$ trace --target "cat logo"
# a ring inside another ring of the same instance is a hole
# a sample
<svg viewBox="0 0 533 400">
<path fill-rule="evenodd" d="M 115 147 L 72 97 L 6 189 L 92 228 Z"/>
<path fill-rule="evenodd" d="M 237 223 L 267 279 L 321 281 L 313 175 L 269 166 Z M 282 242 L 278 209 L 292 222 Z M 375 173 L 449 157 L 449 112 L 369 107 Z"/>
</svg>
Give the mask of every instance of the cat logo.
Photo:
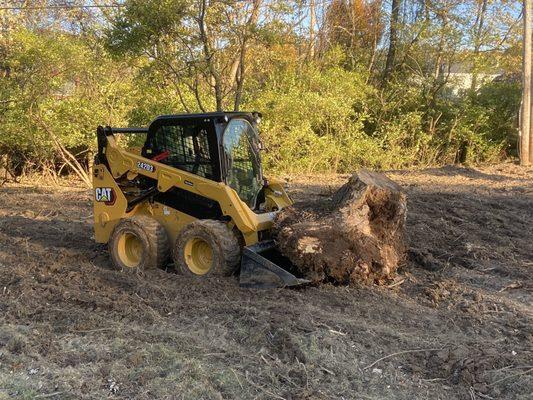
<svg viewBox="0 0 533 400">
<path fill-rule="evenodd" d="M 111 188 L 95 188 L 95 200 L 98 202 L 102 202 L 106 204 L 107 205 L 113 205 L 115 202 L 116 198 L 114 190 Z"/>
</svg>

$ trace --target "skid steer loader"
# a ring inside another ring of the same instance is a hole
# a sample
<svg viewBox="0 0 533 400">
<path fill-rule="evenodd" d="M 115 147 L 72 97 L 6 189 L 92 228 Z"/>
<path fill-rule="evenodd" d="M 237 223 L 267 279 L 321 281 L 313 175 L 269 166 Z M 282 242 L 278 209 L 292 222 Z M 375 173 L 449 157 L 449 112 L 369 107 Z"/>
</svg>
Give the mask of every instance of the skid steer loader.
<svg viewBox="0 0 533 400">
<path fill-rule="evenodd" d="M 244 287 L 267 288 L 298 285 L 306 282 L 286 270 L 289 265 L 276 251 L 274 242 L 270 238 L 270 231 L 276 212 L 292 203 L 280 180 L 264 179 L 260 156 L 261 143 L 256 129 L 261 114 L 254 112 L 216 112 L 212 113 L 158 116 L 147 128 L 116 128 L 99 126 L 97 130 L 98 149 L 93 168 L 95 240 L 100 243 L 107 243 L 112 261 L 118 269 L 137 273 L 149 268 L 164 267 L 172 259 L 177 270 L 183 274 L 200 278 L 210 275 L 231 275 L 240 267 L 240 285 Z M 125 149 L 120 144 L 119 134 L 140 134 L 144 143 L 142 147 Z"/>
</svg>

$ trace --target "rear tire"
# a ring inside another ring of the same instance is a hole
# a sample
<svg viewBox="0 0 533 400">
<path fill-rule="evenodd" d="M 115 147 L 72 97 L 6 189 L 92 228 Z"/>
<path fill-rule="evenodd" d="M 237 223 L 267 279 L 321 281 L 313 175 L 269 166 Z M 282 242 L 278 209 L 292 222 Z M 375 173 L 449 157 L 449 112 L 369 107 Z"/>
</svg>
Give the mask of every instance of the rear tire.
<svg viewBox="0 0 533 400">
<path fill-rule="evenodd" d="M 186 226 L 179 234 L 176 240 L 173 250 L 173 256 L 176 268 L 184 275 L 201 277 L 211 275 L 228 276 L 234 273 L 239 265 L 241 257 L 241 247 L 237 236 L 225 223 L 214 220 L 197 220 Z"/>
<path fill-rule="evenodd" d="M 114 229 L 108 242 L 111 258 L 115 267 L 119 270 L 130 273 L 142 273 L 144 270 L 163 267 L 168 262 L 170 254 L 170 248 L 166 231 L 158 221 L 148 216 L 138 215 L 120 221 Z"/>
</svg>

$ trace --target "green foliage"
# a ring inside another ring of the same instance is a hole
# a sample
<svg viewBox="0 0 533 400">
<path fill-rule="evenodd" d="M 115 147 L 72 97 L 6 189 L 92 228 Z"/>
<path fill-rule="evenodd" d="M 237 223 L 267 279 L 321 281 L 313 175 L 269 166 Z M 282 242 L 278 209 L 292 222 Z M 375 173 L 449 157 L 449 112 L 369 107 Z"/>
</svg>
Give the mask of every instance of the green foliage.
<svg viewBox="0 0 533 400">
<path fill-rule="evenodd" d="M 520 104 L 520 86 L 515 82 L 493 82 L 484 86 L 477 92 L 468 94 L 455 108 L 457 122 L 455 143 L 460 143 L 460 162 L 473 164 L 483 162 L 500 160 L 508 154 L 516 154 L 516 148 L 518 117 L 518 111 Z"/>
<path fill-rule="evenodd" d="M 152 46 L 163 46 L 168 43 L 168 39 L 184 29 L 182 22 L 188 12 L 190 2 L 183 0 L 128 0 L 124 9 L 115 19 L 112 26 L 106 30 L 106 44 L 113 53 L 120 54 L 140 55 L 144 53 L 146 48 Z"/>
<path fill-rule="evenodd" d="M 285 171 L 329 171 L 342 170 L 346 164 L 352 164 L 350 158 L 358 156 L 354 154 L 344 154 L 346 147 L 363 135 L 362 121 L 365 112 L 355 112 L 354 106 L 363 103 L 370 88 L 364 83 L 364 76 L 360 73 L 347 71 L 339 67 L 332 67 L 322 70 L 312 64 L 301 71 L 287 71 L 280 77 L 274 76 L 265 84 L 267 88 L 245 107 L 249 109 L 263 110 L 264 122 L 261 128 L 266 148 L 265 158 L 270 167 Z"/>
<path fill-rule="evenodd" d="M 407 82 L 393 85 L 383 91 L 367 84 L 368 75 L 364 72 L 346 70 L 331 62 L 322 67 L 312 64 L 302 68 L 293 68 L 271 76 L 263 91 L 245 105 L 247 109 L 262 110 L 264 115 L 261 131 L 266 148 L 264 156 L 268 169 L 289 172 L 348 172 L 360 167 L 389 169 L 457 162 L 477 163 L 497 160 L 512 152 L 511 144 L 517 139 L 513 125 L 519 99 L 519 89 L 516 84 L 500 83 L 488 84 L 478 91 L 458 99 L 442 99 L 429 111 L 424 105 L 424 88 Z M 436 122 L 430 128 L 427 123 L 431 119 Z M 343 60 L 332 57 L 341 65 Z"/>
<path fill-rule="evenodd" d="M 49 23 L 47 19 L 12 24 L 7 36 L 0 32 L 0 163 L 5 163 L 5 156 L 20 167 L 59 170 L 66 164 L 65 150 L 86 167 L 95 148 L 95 130 L 98 125 L 145 126 L 159 114 L 206 111 L 237 108 L 263 112 L 262 132 L 266 169 L 277 172 L 349 172 L 359 167 L 390 169 L 450 163 L 481 163 L 516 155 L 516 125 L 521 90 L 515 76 L 520 47 L 513 29 L 494 30 L 497 23 L 506 28 L 511 22 L 490 19 L 486 27 L 478 26 L 479 37 L 466 37 L 464 26 L 480 20 L 473 13 L 462 20 L 452 16 L 466 13 L 462 10 L 417 9 L 427 2 L 406 2 L 406 7 L 414 6 L 413 21 L 407 16 L 399 28 L 401 43 L 391 79 L 382 79 L 386 55 L 377 40 L 386 35 L 386 14 L 380 13 L 379 2 L 337 2 L 329 10 L 311 56 L 307 34 L 292 28 L 291 18 L 299 15 L 301 2 L 276 0 L 271 2 L 164 0 L 127 0 L 125 6 L 112 12 L 104 25 L 99 19 L 86 22 L 91 28 L 69 29 Z M 470 65 L 478 85 L 457 94 L 447 80 L 447 68 L 455 63 Z M 503 67 L 506 79 L 483 84 L 482 73 Z M 478 46 L 508 42 L 507 51 L 493 52 Z M 513 15 L 511 8 L 489 9 L 493 16 Z M 351 24 L 352 19 L 365 15 L 365 24 Z M 466 39 L 473 51 L 462 46 Z"/>
<path fill-rule="evenodd" d="M 110 60 L 108 56 L 100 50 L 91 49 L 78 38 L 67 34 L 35 33 L 22 29 L 12 34 L 12 42 L 5 62 L 10 66 L 9 79 L 3 78 L 2 97 L 10 99 L 0 111 L 0 122 L 3 134 L 0 138 L 0 150 L 8 154 L 19 154 L 31 164 L 37 164 L 41 161 L 56 162 L 58 150 L 57 143 L 52 139 L 57 138 L 59 143 L 75 152 L 86 152 L 95 146 L 95 129 L 98 124 L 127 124 L 126 113 L 132 106 L 128 94 L 132 89 L 130 76 L 124 74 L 124 65 Z"/>
</svg>

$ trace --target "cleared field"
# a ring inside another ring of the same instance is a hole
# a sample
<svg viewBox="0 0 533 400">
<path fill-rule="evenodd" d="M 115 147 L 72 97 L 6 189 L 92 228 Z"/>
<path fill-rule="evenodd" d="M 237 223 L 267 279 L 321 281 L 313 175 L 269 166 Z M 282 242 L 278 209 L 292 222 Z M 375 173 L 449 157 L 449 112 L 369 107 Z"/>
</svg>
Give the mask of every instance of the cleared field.
<svg viewBox="0 0 533 400">
<path fill-rule="evenodd" d="M 99 399 L 347 399 L 527 399 L 533 392 L 532 264 L 533 260 L 533 170 L 506 164 L 480 169 L 449 167 L 419 171 L 395 171 L 387 174 L 403 186 L 408 196 L 409 261 L 389 286 L 362 286 L 344 287 L 328 285 L 266 291 L 240 290 L 236 278 L 195 280 L 164 270 L 149 271 L 141 278 L 112 270 L 105 246 L 96 245 L 92 239 L 90 191 L 77 188 L 47 188 L 16 184 L 0 188 L 0 398 Z M 325 196 L 344 182 L 346 176 L 291 177 L 291 192 L 296 200 Z"/>
</svg>

